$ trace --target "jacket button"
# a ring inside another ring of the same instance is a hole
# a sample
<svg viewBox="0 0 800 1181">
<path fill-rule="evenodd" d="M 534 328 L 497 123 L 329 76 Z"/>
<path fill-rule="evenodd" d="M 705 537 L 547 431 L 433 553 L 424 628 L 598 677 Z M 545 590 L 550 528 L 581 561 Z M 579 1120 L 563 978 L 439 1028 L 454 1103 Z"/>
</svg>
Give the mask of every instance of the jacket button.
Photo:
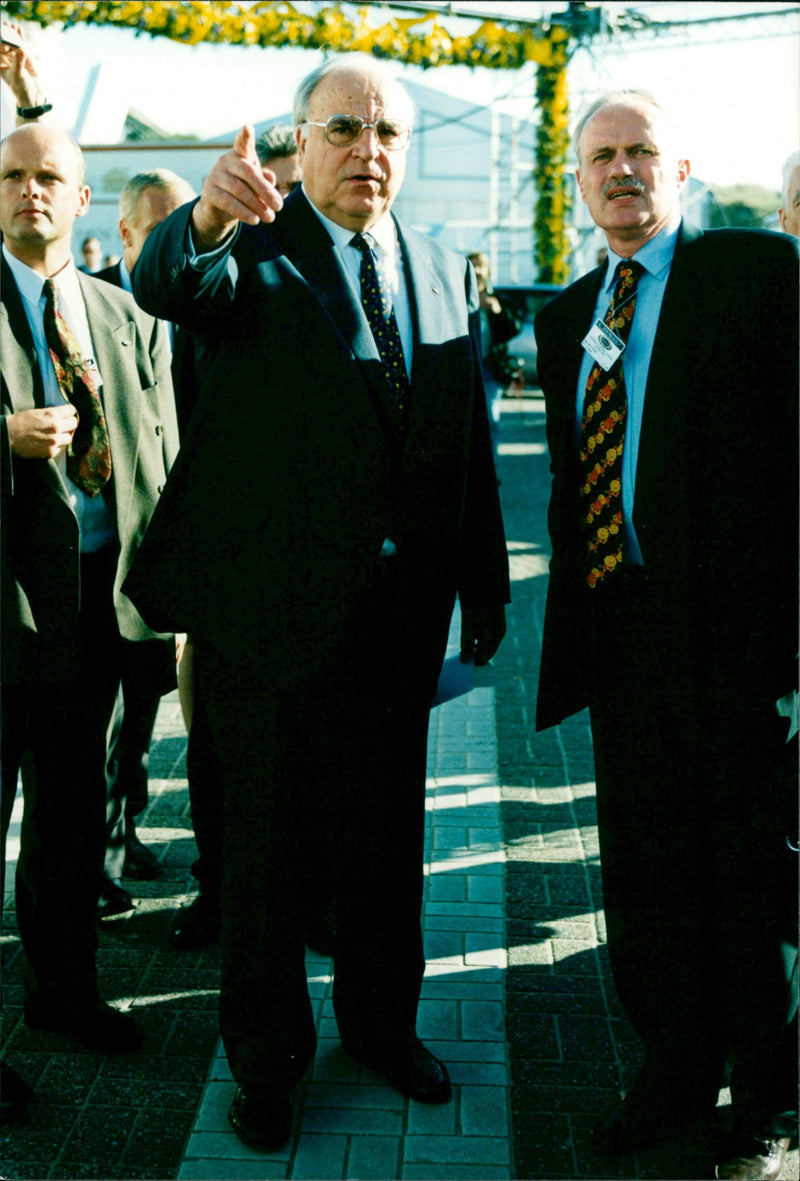
<svg viewBox="0 0 800 1181">
<path fill-rule="evenodd" d="M 163 433 L 163 426 L 159 424 L 155 428 L 155 432 L 156 436 L 161 436 Z"/>
</svg>

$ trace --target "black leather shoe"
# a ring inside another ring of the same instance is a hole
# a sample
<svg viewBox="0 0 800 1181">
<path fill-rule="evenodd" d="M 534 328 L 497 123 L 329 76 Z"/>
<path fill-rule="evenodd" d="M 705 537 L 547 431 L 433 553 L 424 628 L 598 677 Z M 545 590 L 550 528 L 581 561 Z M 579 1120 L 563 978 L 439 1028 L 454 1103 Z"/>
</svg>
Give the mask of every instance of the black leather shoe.
<svg viewBox="0 0 800 1181">
<path fill-rule="evenodd" d="M 33 1089 L 25 1082 L 17 1072 L 4 1061 L 0 1060 L 0 1126 L 5 1126 L 16 1123 L 24 1123 L 27 1118 L 27 1109 L 34 1095 Z"/>
<path fill-rule="evenodd" d="M 220 934 L 221 920 L 218 900 L 201 892 L 190 905 L 182 908 L 168 937 L 168 941 L 173 947 L 183 950 L 200 949 L 218 941 Z"/>
<path fill-rule="evenodd" d="M 135 836 L 126 840 L 126 848 L 123 875 L 127 878 L 146 881 L 155 880 L 163 877 L 163 869 L 156 855 Z"/>
<path fill-rule="evenodd" d="M 98 892 L 97 915 L 100 920 L 117 916 L 134 911 L 134 903 L 131 895 L 122 885 L 120 879 L 104 879 Z"/>
<path fill-rule="evenodd" d="M 740 1137 L 730 1141 L 723 1160 L 715 1166 L 715 1178 L 731 1181 L 774 1181 L 779 1178 L 790 1142 L 789 1138 L 781 1138 L 749 1136 L 744 1138 Z"/>
<path fill-rule="evenodd" d="M 412 1038 L 378 1048 L 365 1046 L 350 1042 L 344 1045 L 345 1051 L 357 1061 L 384 1074 L 393 1087 L 401 1093 L 415 1100 L 430 1104 L 444 1104 L 451 1098 L 451 1084 L 446 1066 L 431 1053 L 418 1038 Z"/>
<path fill-rule="evenodd" d="M 106 1053 L 129 1053 L 140 1048 L 143 1040 L 141 1032 L 134 1019 L 100 1000 L 86 1005 L 70 1006 L 63 1004 L 48 1004 L 37 998 L 29 998 L 24 1005 L 24 1021 L 30 1028 L 67 1035 L 90 1049 Z"/>
<path fill-rule="evenodd" d="M 253 1089 L 237 1086 L 233 1102 L 229 1110 L 229 1121 L 239 1139 L 250 1148 L 262 1152 L 275 1152 L 284 1147 L 291 1137 L 293 1116 L 292 1107 L 288 1092 Z"/>
</svg>

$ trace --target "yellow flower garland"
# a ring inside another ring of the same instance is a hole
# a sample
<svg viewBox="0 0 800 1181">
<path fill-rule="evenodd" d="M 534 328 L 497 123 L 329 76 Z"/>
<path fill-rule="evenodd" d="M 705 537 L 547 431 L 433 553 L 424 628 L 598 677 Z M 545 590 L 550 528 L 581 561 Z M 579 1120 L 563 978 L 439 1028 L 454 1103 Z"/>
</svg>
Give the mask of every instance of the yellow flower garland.
<svg viewBox="0 0 800 1181">
<path fill-rule="evenodd" d="M 456 64 L 493 69 L 518 69 L 529 61 L 537 64 L 536 96 L 542 119 L 537 132 L 536 171 L 535 257 L 540 281 L 563 283 L 568 276 L 569 256 L 566 225 L 570 204 L 565 175 L 569 114 L 566 71 L 570 47 L 570 34 L 564 27 L 543 23 L 521 27 L 486 19 L 470 36 L 452 36 L 433 13 L 391 19 L 377 26 L 369 22 L 374 11 L 369 4 L 356 9 L 357 19 L 351 19 L 338 2 L 310 14 L 299 11 L 289 0 L 262 0 L 248 7 L 228 0 L 8 0 L 4 4 L 6 18 L 48 25 L 61 22 L 68 28 L 80 23 L 131 28 L 139 34 L 163 36 L 184 44 L 215 43 L 277 47 L 288 46 L 335 51 L 358 50 L 425 68 Z"/>
</svg>

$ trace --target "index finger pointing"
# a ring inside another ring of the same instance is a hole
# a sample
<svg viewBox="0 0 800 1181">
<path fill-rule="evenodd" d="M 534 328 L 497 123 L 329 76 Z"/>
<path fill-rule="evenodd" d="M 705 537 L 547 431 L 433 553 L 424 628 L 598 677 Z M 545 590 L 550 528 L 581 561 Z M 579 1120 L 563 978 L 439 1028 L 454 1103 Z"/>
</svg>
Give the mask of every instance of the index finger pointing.
<svg viewBox="0 0 800 1181">
<path fill-rule="evenodd" d="M 254 127 L 251 125 L 245 125 L 239 132 L 234 140 L 233 151 L 241 158 L 247 160 L 252 160 L 256 157 L 255 148 L 255 138 Z"/>
</svg>

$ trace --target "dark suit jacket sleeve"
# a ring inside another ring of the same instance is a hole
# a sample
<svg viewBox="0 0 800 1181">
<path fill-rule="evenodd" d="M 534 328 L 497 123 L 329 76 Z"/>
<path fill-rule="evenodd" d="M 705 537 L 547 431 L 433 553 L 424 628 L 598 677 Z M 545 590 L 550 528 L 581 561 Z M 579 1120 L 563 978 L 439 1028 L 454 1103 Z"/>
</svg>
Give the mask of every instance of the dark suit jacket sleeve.
<svg viewBox="0 0 800 1181">
<path fill-rule="evenodd" d="M 191 266 L 188 248 L 193 201 L 181 207 L 151 231 L 133 270 L 131 278 L 136 303 L 152 315 L 179 325 L 201 335 L 220 330 L 231 311 L 236 288 L 235 271 L 230 265 L 231 253 L 238 235 L 234 234 L 212 265 L 201 271 Z"/>
</svg>

